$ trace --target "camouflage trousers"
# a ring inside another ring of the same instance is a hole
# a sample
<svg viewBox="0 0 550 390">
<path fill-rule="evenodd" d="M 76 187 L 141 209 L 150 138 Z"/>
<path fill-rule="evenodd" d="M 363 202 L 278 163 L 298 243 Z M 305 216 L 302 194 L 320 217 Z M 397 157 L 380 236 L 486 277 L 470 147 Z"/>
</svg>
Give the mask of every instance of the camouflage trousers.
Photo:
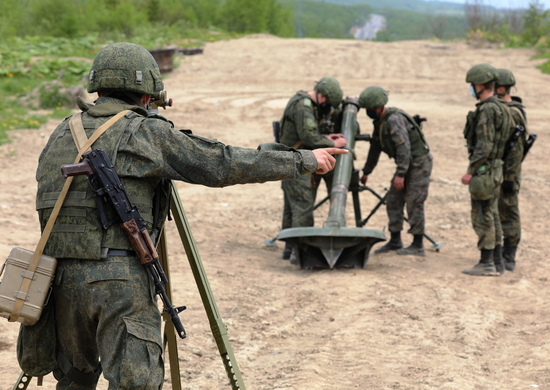
<svg viewBox="0 0 550 390">
<path fill-rule="evenodd" d="M 314 226 L 314 218 L 313 211 L 318 187 L 323 179 L 327 187 L 327 192 L 331 192 L 333 173 L 332 171 L 324 175 L 312 174 L 299 177 L 301 178 L 285 180 L 282 181 L 282 187 L 284 195 L 284 204 L 282 224 L 282 229 L 294 227 L 309 227 Z"/>
<path fill-rule="evenodd" d="M 109 382 L 108 390 L 127 389 L 157 390 L 162 388 L 164 376 L 164 365 L 162 356 L 161 317 L 155 299 L 154 288 L 148 273 L 135 257 L 116 256 L 104 261 L 94 261 L 71 259 L 61 259 L 58 264 L 54 287 L 58 349 L 72 365 L 76 369 L 84 373 L 98 372 L 100 362 L 105 379 Z M 67 389 L 92 390 L 96 388 L 97 381 L 84 385 L 73 382 L 58 369 L 53 372 L 58 381 L 56 390 Z"/>
<path fill-rule="evenodd" d="M 478 241 L 477 246 L 479 250 L 492 250 L 498 245 L 502 245 L 503 241 L 502 236 L 502 228 L 499 215 L 499 203 L 500 187 L 502 183 L 502 166 L 497 167 L 493 167 L 493 197 L 487 200 L 479 201 L 471 200 L 471 219 L 474 230 L 478 237 Z"/>
<path fill-rule="evenodd" d="M 498 211 L 502 230 L 503 240 L 511 245 L 517 246 L 521 239 L 521 222 L 519 208 L 519 183 L 516 182 L 517 189 L 512 193 L 505 193 L 501 191 L 500 192 L 498 204 Z"/>
<path fill-rule="evenodd" d="M 393 185 L 393 178 L 386 199 L 386 208 L 389 221 L 388 228 L 390 232 L 399 232 L 403 229 L 404 213 L 405 205 L 407 210 L 408 222 L 410 226 L 408 233 L 415 235 L 420 235 L 424 233 L 425 224 L 424 211 L 424 203 L 427 198 L 428 194 L 430 179 L 433 163 L 432 154 L 428 153 L 423 156 L 417 158 L 411 161 L 409 169 L 405 177 L 405 189 L 398 191 Z"/>
</svg>

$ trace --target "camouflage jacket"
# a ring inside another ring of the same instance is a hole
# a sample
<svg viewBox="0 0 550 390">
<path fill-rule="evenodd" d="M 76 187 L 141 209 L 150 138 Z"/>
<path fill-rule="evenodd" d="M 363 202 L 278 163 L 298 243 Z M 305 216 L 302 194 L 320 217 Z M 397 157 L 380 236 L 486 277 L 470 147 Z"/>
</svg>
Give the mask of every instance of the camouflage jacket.
<svg viewBox="0 0 550 390">
<path fill-rule="evenodd" d="M 363 171 L 364 175 L 369 175 L 377 165 L 381 152 L 385 153 L 391 158 L 395 159 L 396 165 L 396 175 L 404 178 L 409 168 L 411 160 L 424 155 L 429 151 L 429 147 L 425 139 L 421 129 L 408 114 L 403 111 L 396 108 L 388 108 L 385 114 L 380 118 L 373 121 L 374 129 L 371 139 L 371 143 L 368 155 Z"/>
<path fill-rule="evenodd" d="M 298 91 L 288 102 L 281 120 L 281 124 L 280 143 L 292 147 L 304 149 L 313 149 L 325 147 L 333 147 L 335 143 L 324 136 L 319 128 L 319 117 L 317 103 L 313 102 L 306 91 Z"/>
<path fill-rule="evenodd" d="M 506 143 L 510 136 L 513 126 L 513 120 L 509 109 L 503 101 L 495 96 L 491 96 L 483 101 L 476 104 L 476 111 L 469 111 L 467 118 L 467 122 L 464 131 L 464 136 L 466 140 L 469 154 L 469 159 L 470 163 L 467 172 L 473 175 L 478 169 L 494 160 L 502 159 Z"/>
<path fill-rule="evenodd" d="M 147 111 L 142 108 L 126 104 L 114 98 L 100 97 L 94 106 L 81 103 L 83 125 L 88 138 L 101 125 L 117 113 L 127 109 L 132 110 L 113 125 L 94 143 L 93 148 L 101 148 L 108 153 L 132 202 L 136 203 L 151 232 L 158 231 L 162 227 L 168 209 L 167 180 L 177 180 L 213 187 L 295 178 L 312 172 L 318 167 L 315 157 L 311 151 L 295 151 L 280 144 L 262 144 L 256 150 L 229 146 L 217 141 L 175 130 L 171 122 L 159 116 L 148 117 Z M 59 258 L 99 259 L 105 257 L 108 249 L 132 249 L 128 240 L 116 224 L 105 231 L 102 227 L 92 192 L 84 176 L 79 176 L 74 179 L 44 252 L 45 254 Z M 36 177 L 38 184 L 36 203 L 42 230 L 45 226 L 65 181 L 59 171 L 60 165 L 73 163 L 77 150 L 69 128 L 68 117 L 54 131 L 40 156 Z M 155 208 L 154 198 L 160 199 L 160 222 L 154 227 Z M 112 216 L 112 210 L 106 210 L 108 218 Z"/>
</svg>

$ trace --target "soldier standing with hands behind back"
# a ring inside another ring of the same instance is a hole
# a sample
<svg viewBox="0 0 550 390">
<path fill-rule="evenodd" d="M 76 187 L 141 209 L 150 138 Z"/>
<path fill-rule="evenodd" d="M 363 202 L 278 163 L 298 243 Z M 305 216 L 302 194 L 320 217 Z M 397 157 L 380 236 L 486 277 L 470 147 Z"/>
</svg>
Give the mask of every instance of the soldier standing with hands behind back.
<svg viewBox="0 0 550 390">
<path fill-rule="evenodd" d="M 498 203 L 499 215 L 503 233 L 503 237 L 502 256 L 504 261 L 505 269 L 509 271 L 514 271 L 516 262 L 515 260 L 517 248 L 521 238 L 521 224 L 519 208 L 519 193 L 521 182 L 521 173 L 522 163 L 526 150 L 526 145 L 529 134 L 527 130 L 527 119 L 524 107 L 521 98 L 515 96 L 511 96 L 511 88 L 517 83 L 512 72 L 506 69 L 497 69 L 498 73 L 495 90 L 499 98 L 503 99 L 510 108 L 515 124 L 521 126 L 525 129 L 514 143 L 514 147 L 508 151 L 506 156 L 502 184 Z"/>
<path fill-rule="evenodd" d="M 414 255 L 425 256 L 423 238 L 425 225 L 424 210 L 424 203 L 427 198 L 433 159 L 419 124 L 407 113 L 397 108 L 389 108 L 385 107 L 388 101 L 388 92 L 378 86 L 370 86 L 363 91 L 359 98 L 360 107 L 365 108 L 368 116 L 373 120 L 374 129 L 371 139 L 371 144 L 361 179 L 362 184 L 367 184 L 368 176 L 376 166 L 382 151 L 395 160 L 397 167 L 386 200 L 386 207 L 389 220 L 390 241 L 375 251 L 375 254 L 384 253 L 394 250 L 401 255 Z M 401 231 L 403 227 L 405 204 L 410 226 L 409 232 L 413 235 L 413 243 L 408 247 L 404 249 L 401 237 Z"/>
</svg>

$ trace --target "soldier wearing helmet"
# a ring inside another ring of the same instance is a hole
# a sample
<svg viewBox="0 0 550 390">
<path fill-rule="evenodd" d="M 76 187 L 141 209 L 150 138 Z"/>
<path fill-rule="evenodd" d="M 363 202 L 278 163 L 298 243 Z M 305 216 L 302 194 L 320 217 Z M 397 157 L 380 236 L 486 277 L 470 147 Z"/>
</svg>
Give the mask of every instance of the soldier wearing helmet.
<svg viewBox="0 0 550 390">
<path fill-rule="evenodd" d="M 503 237 L 502 256 L 504 261 L 505 269 L 512 272 L 515 268 L 515 260 L 517 248 L 521 238 L 521 223 L 519 209 L 519 193 L 521 181 L 521 169 L 525 147 L 529 134 L 527 130 L 527 118 L 521 97 L 511 96 L 511 88 L 517 83 L 512 72 L 506 69 L 497 69 L 498 73 L 495 90 L 498 96 L 505 101 L 510 109 L 513 118 L 516 125 L 520 125 L 525 129 L 515 143 L 513 149 L 508 152 L 505 161 L 503 176 L 503 183 L 501 186 L 498 205 L 500 220 L 503 232 Z"/>
<path fill-rule="evenodd" d="M 344 148 L 347 142 L 343 136 L 337 133 L 325 134 L 323 130 L 323 123 L 332 120 L 336 115 L 333 109 L 340 105 L 343 97 L 343 93 L 338 81 L 332 77 L 322 77 L 315 85 L 312 91 L 298 91 L 288 102 L 280 122 L 280 143 L 296 149 L 303 149 L 314 150 L 318 148 L 329 147 Z M 319 175 L 313 174 L 312 177 L 303 176 L 299 178 L 290 180 L 283 180 L 282 185 L 284 196 L 284 206 L 282 222 L 282 229 L 294 227 L 308 227 L 314 225 L 313 209 L 318 185 L 323 177 L 327 185 L 327 189 L 331 187 L 331 175 Z M 287 243 L 283 252 L 283 259 L 291 259 L 292 245 Z"/>
<path fill-rule="evenodd" d="M 466 173 L 462 178 L 462 183 L 469 186 L 471 198 L 471 215 L 473 227 L 478 237 L 478 248 L 482 254 L 478 263 L 474 267 L 462 270 L 464 274 L 480 276 L 501 275 L 506 271 L 502 257 L 502 231 L 498 211 L 498 201 L 503 180 L 503 157 L 506 143 L 510 136 L 514 123 L 510 110 L 503 101 L 494 95 L 494 88 L 499 75 L 497 70 L 491 65 L 483 63 L 474 66 L 467 72 L 466 82 L 470 84 L 469 90 L 471 95 L 480 101 L 476 104 L 476 110 L 468 113 L 464 134 L 469 152 L 469 165 Z"/>
<path fill-rule="evenodd" d="M 359 106 L 365 108 L 367 114 L 373 121 L 374 129 L 371 139 L 371 144 L 361 179 L 362 184 L 367 184 L 368 177 L 377 165 L 381 152 L 386 153 L 389 157 L 394 159 L 397 166 L 386 200 L 386 207 L 389 220 L 390 241 L 374 252 L 378 254 L 395 250 L 399 255 L 414 255 L 425 256 L 423 241 L 425 223 L 424 214 L 424 203 L 427 198 L 431 171 L 433 164 L 433 159 L 423 133 L 420 120 L 416 120 L 404 111 L 397 108 L 386 107 L 388 100 L 388 92 L 378 86 L 369 86 L 359 96 Z M 408 232 L 413 235 L 413 243 L 405 249 L 401 239 L 401 231 L 403 227 L 405 205 L 406 205 L 410 228 Z"/>
<path fill-rule="evenodd" d="M 101 126 L 118 114 L 123 113 L 92 146 L 107 152 L 129 196 L 138 208 L 154 241 L 158 239 L 168 213 L 171 179 L 214 187 L 295 178 L 317 171 L 324 173 L 333 168 L 335 161 L 331 153 L 346 153 L 340 149 L 296 150 L 277 144 L 263 145 L 256 149 L 237 148 L 174 129 L 174 124 L 164 117 L 149 114 L 146 108 L 151 96 L 159 93 L 164 87 L 158 66 L 151 54 L 143 47 L 129 43 L 115 43 L 102 49 L 94 59 L 89 76 L 88 91 L 99 93 L 94 105 L 79 101 L 81 126 L 67 118 L 56 128 L 40 156 L 37 174 L 38 188 L 36 202 L 40 222 L 43 230 L 65 181 L 59 172 L 60 165 L 73 162 L 82 136 L 87 139 Z M 74 179 L 43 254 L 58 258 L 52 300 L 55 306 L 58 368 L 54 370 L 58 389 L 95 389 L 101 371 L 112 389 L 161 389 L 164 378 L 164 369 L 162 357 L 161 316 L 152 294 L 152 280 L 139 262 L 127 237 L 116 225 L 103 229 L 93 194 L 85 178 L 80 176 Z M 27 340 L 19 339 L 24 347 Z"/>
</svg>

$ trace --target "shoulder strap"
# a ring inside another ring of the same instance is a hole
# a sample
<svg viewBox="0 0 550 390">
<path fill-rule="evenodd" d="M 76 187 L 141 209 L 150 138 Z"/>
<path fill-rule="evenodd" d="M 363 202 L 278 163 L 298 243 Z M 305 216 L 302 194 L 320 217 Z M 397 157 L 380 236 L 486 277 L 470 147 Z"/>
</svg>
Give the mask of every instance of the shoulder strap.
<svg viewBox="0 0 550 390">
<path fill-rule="evenodd" d="M 70 175 L 66 180 L 59 197 L 54 207 L 27 269 L 23 274 L 23 280 L 17 296 L 13 311 L 7 320 L 14 323 L 19 317 L 29 289 L 30 285 L 46 244 L 68 191 L 74 177 Z M 88 151 L 93 143 L 110 127 L 122 117 L 131 110 L 124 110 L 111 118 L 96 130 L 90 139 L 87 139 L 81 120 L 75 120 L 73 123 L 77 137 L 73 134 L 77 148 L 80 142 L 84 142 L 76 157 L 74 163 L 78 163 L 84 153 Z M 81 113 L 77 115 L 81 118 Z"/>
</svg>

